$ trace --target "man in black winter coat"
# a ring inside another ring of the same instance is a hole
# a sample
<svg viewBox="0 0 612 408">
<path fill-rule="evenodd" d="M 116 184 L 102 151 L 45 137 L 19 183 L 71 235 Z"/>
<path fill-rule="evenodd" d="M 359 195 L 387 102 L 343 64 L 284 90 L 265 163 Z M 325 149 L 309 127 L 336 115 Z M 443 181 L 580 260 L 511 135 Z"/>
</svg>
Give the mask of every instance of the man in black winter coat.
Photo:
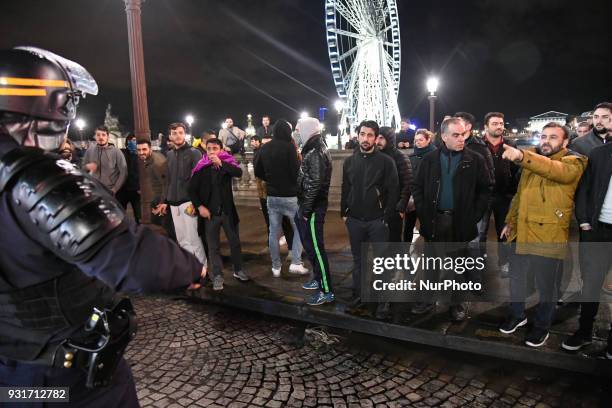
<svg viewBox="0 0 612 408">
<path fill-rule="evenodd" d="M 612 103 L 608 102 L 603 102 L 594 107 L 593 118 L 593 129 L 584 136 L 576 138 L 571 144 L 570 149 L 584 155 L 588 155 L 592 149 L 608 142 L 612 139 Z"/>
<path fill-rule="evenodd" d="M 492 156 L 484 141 L 478 137 L 472 134 L 473 127 L 475 124 L 475 118 L 471 113 L 465 112 L 457 112 L 453 117 L 463 120 L 465 128 L 465 147 L 481 155 L 485 160 L 485 164 L 492 182 L 494 179 L 494 165 Z"/>
<path fill-rule="evenodd" d="M 361 245 L 365 242 L 387 242 L 389 234 L 388 224 L 393 220 L 399 195 L 399 186 L 397 170 L 393 161 L 390 157 L 380 152 L 376 147 L 376 138 L 379 133 L 379 125 L 374 121 L 362 121 L 359 126 L 359 148 L 354 151 L 353 155 L 346 159 L 343 166 L 343 175 L 341 199 L 341 215 L 346 224 L 348 230 L 354 264 L 353 271 L 353 298 L 357 304 L 361 295 Z"/>
<path fill-rule="evenodd" d="M 427 242 L 452 243 L 467 243 L 478 236 L 477 224 L 488 207 L 492 184 L 487 167 L 482 156 L 465 148 L 465 126 L 460 118 L 450 118 L 443 122 L 441 128 L 441 137 L 443 141 L 441 148 L 425 155 L 416 175 L 412 191 L 420 223 L 420 233 Z M 451 305 L 450 313 L 452 321 L 463 321 L 467 316 L 466 304 L 455 303 Z M 433 303 L 422 303 L 412 310 L 415 314 L 425 313 L 432 309 Z M 440 245 L 427 247 L 439 256 L 445 257 L 444 248 Z"/>
<path fill-rule="evenodd" d="M 302 161 L 298 178 L 298 195 L 299 209 L 295 219 L 302 242 L 310 262 L 313 266 L 313 280 L 304 284 L 302 288 L 318 291 L 306 302 L 310 305 L 318 305 L 334 301 L 329 264 L 324 244 L 324 221 L 328 206 L 328 196 L 332 171 L 332 160 L 325 143 L 320 133 L 320 122 L 314 118 L 302 118 L 298 123 L 296 129 L 300 137 L 302 146 Z"/>
<path fill-rule="evenodd" d="M 223 276 L 223 266 L 220 251 L 220 231 L 222 227 L 230 245 L 230 255 L 233 268 L 233 277 L 241 281 L 248 281 L 249 279 L 242 269 L 241 246 L 238 227 L 239 219 L 233 197 L 232 186 L 232 178 L 238 178 L 242 176 L 242 171 L 232 155 L 223 150 L 223 144 L 218 138 L 211 138 L 206 143 L 206 149 L 207 153 L 194 168 L 189 184 L 189 198 L 198 212 L 199 216 L 205 219 L 206 238 L 212 265 L 213 285 L 213 290 L 222 290 L 224 281 Z"/>
<path fill-rule="evenodd" d="M 496 235 L 499 243 L 506 240 L 500 236 L 505 224 L 505 220 L 512 200 L 517 191 L 520 174 L 518 165 L 502 158 L 504 150 L 504 144 L 516 147 L 515 143 L 504 139 L 504 115 L 500 112 L 490 112 L 484 117 L 485 127 L 485 134 L 484 141 L 493 158 L 494 170 L 494 186 L 491 203 L 479 224 L 479 241 L 482 243 L 486 242 L 491 216 L 494 217 Z M 509 247 L 505 245 L 498 245 L 498 264 L 504 277 L 509 275 Z"/>
<path fill-rule="evenodd" d="M 575 198 L 576 204 L 576 215 L 581 231 L 581 242 L 579 250 L 580 271 L 582 276 L 581 308 L 578 330 L 561 344 L 564 349 L 570 351 L 576 351 L 592 342 L 593 329 L 595 318 L 598 312 L 601 289 L 609 269 L 612 264 L 612 254 L 609 249 L 612 241 L 612 177 L 612 143 L 608 143 L 590 150 L 587 168 L 581 179 Z M 612 325 L 611 325 L 605 357 L 612 361 Z"/>
<path fill-rule="evenodd" d="M 402 238 L 402 227 L 411 193 L 410 189 L 413 181 L 412 168 L 410 160 L 396 148 L 395 131 L 390 127 L 381 127 L 376 142 L 378 148 L 385 154 L 391 157 L 394 161 L 398 172 L 399 190 L 400 193 L 393 218 L 389 223 L 389 242 L 401 242 Z"/>
</svg>

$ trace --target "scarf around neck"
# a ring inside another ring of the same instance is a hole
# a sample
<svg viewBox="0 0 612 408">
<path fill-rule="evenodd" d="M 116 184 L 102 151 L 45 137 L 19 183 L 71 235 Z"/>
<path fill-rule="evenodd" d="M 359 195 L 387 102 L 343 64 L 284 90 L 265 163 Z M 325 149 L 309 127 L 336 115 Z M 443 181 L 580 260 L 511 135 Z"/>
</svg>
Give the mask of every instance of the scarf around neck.
<svg viewBox="0 0 612 408">
<path fill-rule="evenodd" d="M 238 168 L 240 167 L 233 155 L 225 151 L 219 151 L 218 156 L 221 161 Z M 206 154 L 205 154 L 196 165 L 192 171 L 192 176 L 199 171 L 203 169 L 212 165 L 213 164 Z"/>
</svg>

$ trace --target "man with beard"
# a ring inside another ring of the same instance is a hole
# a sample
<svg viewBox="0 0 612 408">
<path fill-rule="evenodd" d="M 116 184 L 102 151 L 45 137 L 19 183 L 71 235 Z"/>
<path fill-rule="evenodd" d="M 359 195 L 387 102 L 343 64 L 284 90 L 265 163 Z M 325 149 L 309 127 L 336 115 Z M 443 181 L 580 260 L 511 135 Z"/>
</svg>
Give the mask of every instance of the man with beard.
<svg viewBox="0 0 612 408">
<path fill-rule="evenodd" d="M 266 115 L 265 114 L 262 118 L 262 126 L 258 128 L 256 132 L 256 136 L 260 141 L 264 139 L 264 137 L 268 137 L 271 136 L 272 130 L 272 128 L 270 122 L 270 116 Z"/>
<path fill-rule="evenodd" d="M 513 197 L 516 192 L 518 183 L 518 173 L 519 167 L 511 161 L 504 160 L 502 157 L 504 151 L 503 147 L 504 143 L 516 148 L 515 143 L 504 140 L 503 136 L 504 130 L 504 115 L 500 112 L 490 112 L 484 117 L 485 127 L 485 136 L 484 141 L 491 154 L 493 161 L 495 181 L 491 203 L 479 225 L 480 242 L 486 242 L 487 238 L 491 214 L 494 217 L 496 234 L 499 242 L 503 241 L 500 235 L 505 223 L 505 219 Z M 505 245 L 498 245 L 498 265 L 502 272 L 502 276 L 507 277 L 509 268 L 508 253 L 508 247 Z"/>
<path fill-rule="evenodd" d="M 514 333 L 516 329 L 527 324 L 525 309 L 527 278 L 530 271 L 534 273 L 539 294 L 539 303 L 537 307 L 533 326 L 528 332 L 525 340 L 526 346 L 537 347 L 544 345 L 549 335 L 549 329 L 554 317 L 556 298 L 558 292 L 556 287 L 566 253 L 566 247 L 574 204 L 574 197 L 576 189 L 587 164 L 586 157 L 572 154 L 568 151 L 569 131 L 557 123 L 552 122 L 543 127 L 539 147 L 535 150 L 529 149 L 524 151 L 505 145 L 502 157 L 522 167 L 522 173 L 517 192 L 512 201 L 506 220 L 506 224 L 500 235 L 510 241 L 516 241 L 516 255 L 510 258 L 510 313 L 499 329 L 504 334 Z"/>
<path fill-rule="evenodd" d="M 151 218 L 151 222 L 156 225 L 161 226 L 165 229 L 169 237 L 176 240 L 174 229 L 171 218 L 167 213 L 163 214 L 161 210 L 161 205 L 166 201 L 167 176 L 168 178 L 167 162 L 166 157 L 162 154 L 151 149 L 151 142 L 147 140 L 142 140 L 137 143 L 137 152 L 139 160 L 144 161 L 144 168 L 151 190 L 151 201 L 150 203 L 151 213 L 155 216 Z"/>
<path fill-rule="evenodd" d="M 403 221 L 407 209 L 407 205 L 411 195 L 410 188 L 412 181 L 412 169 L 410 161 L 395 147 L 395 143 L 396 136 L 393 128 L 384 126 L 380 128 L 378 136 L 376 140 L 377 147 L 384 153 L 393 159 L 397 169 L 398 175 L 400 196 L 396 206 L 396 211 L 389 225 L 389 242 L 401 242 L 402 238 L 402 231 Z"/>
<path fill-rule="evenodd" d="M 96 144 L 91 146 L 86 152 L 83 159 L 83 169 L 89 172 L 92 176 L 98 180 L 115 195 L 125 182 L 127 175 L 127 165 L 124 157 L 120 150 L 113 145 L 109 143 L 109 131 L 107 127 L 103 126 L 97 126 L 95 133 Z"/>
<path fill-rule="evenodd" d="M 343 178 L 341 192 L 341 215 L 347 227 L 353 258 L 353 304 L 360 304 L 361 288 L 361 271 L 362 243 L 369 242 L 387 242 L 389 234 L 388 225 L 395 215 L 399 192 L 398 174 L 393 159 L 376 149 L 376 138 L 379 133 L 379 125 L 374 121 L 366 120 L 361 122 L 358 128 L 359 148 L 356 148 L 352 156 L 348 157 L 343 164 Z"/>
<path fill-rule="evenodd" d="M 576 216 L 581 232 L 579 252 L 580 270 L 582 281 L 579 326 L 578 330 L 561 344 L 563 349 L 574 352 L 591 343 L 595 319 L 598 312 L 602 286 L 605 280 L 612 262 L 612 255 L 610 248 L 612 237 L 612 142 L 591 150 L 587 168 L 580 182 L 576 195 Z M 612 325 L 608 335 L 607 348 L 604 354 L 608 360 L 612 360 Z"/>
<path fill-rule="evenodd" d="M 574 140 L 570 147 L 574 151 L 586 156 L 589 154 L 592 149 L 608 142 L 612 139 L 612 103 L 608 102 L 602 102 L 595 107 L 592 118 L 593 120 L 593 129 L 584 136 L 579 137 Z"/>
</svg>

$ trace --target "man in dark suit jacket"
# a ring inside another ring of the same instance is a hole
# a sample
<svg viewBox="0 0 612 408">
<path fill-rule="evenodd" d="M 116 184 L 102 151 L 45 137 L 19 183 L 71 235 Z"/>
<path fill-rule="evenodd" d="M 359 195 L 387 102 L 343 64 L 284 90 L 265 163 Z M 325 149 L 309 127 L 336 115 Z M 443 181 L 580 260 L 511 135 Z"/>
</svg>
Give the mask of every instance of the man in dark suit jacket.
<svg viewBox="0 0 612 408">
<path fill-rule="evenodd" d="M 222 141 L 213 137 L 206 142 L 206 154 L 193 170 L 189 186 L 190 199 L 202 218 L 206 219 L 206 234 L 209 250 L 209 257 L 212 264 L 213 290 L 223 290 L 222 260 L 219 247 L 221 226 L 230 244 L 230 256 L 234 271 L 233 275 L 237 280 L 248 281 L 248 277 L 242 270 L 241 246 L 238 227 L 239 219 L 234 202 L 232 188 L 232 177 L 242 177 L 242 170 L 232 155 L 224 151 Z"/>
<path fill-rule="evenodd" d="M 582 280 L 581 307 L 578 330 L 561 344 L 564 350 L 576 351 L 591 343 L 595 318 L 598 312 L 601 289 L 609 269 L 612 264 L 612 254 L 609 249 L 612 241 L 612 191 L 610 187 L 612 179 L 612 143 L 608 143 L 590 150 L 588 165 L 581 179 L 575 196 L 576 208 L 576 215 L 581 231 L 579 254 L 580 268 Z M 607 359 L 612 359 L 612 325 L 608 337 L 608 346 L 605 354 Z"/>
<path fill-rule="evenodd" d="M 420 233 L 427 242 L 436 242 L 441 244 L 428 246 L 425 250 L 435 256 L 447 257 L 458 250 L 450 243 L 466 244 L 455 246 L 461 248 L 478 236 L 477 224 L 488 207 L 492 186 L 492 180 L 484 158 L 479 154 L 467 149 L 464 122 L 459 118 L 450 118 L 443 122 L 441 128 L 441 136 L 443 143 L 440 148 L 425 155 L 418 169 L 412 190 L 418 217 L 420 221 Z M 450 311 L 451 321 L 463 321 L 467 316 L 467 304 L 458 302 L 457 297 L 453 295 Z M 436 303 L 425 302 L 417 304 L 411 311 L 416 314 L 428 313 Z M 443 278 L 442 274 L 438 277 Z"/>
</svg>

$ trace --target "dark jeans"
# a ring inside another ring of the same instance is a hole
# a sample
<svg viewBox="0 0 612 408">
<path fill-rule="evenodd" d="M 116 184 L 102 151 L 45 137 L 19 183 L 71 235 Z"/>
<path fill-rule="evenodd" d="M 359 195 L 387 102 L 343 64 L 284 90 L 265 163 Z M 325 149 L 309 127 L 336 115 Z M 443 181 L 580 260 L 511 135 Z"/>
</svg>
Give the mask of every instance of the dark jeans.
<svg viewBox="0 0 612 408">
<path fill-rule="evenodd" d="M 525 310 L 525 300 L 527 296 L 527 292 L 528 276 L 535 276 L 536 285 L 538 290 L 539 300 L 536 310 L 534 326 L 541 329 L 548 330 L 552 323 L 554 316 L 557 297 L 557 276 L 562 272 L 563 260 L 533 255 L 527 255 L 513 254 L 510 258 L 510 308 L 512 316 L 516 318 L 523 317 Z"/>
<path fill-rule="evenodd" d="M 209 251 L 208 257 L 209 261 L 209 268 L 212 263 L 212 276 L 222 276 L 223 264 L 220 252 L 220 231 L 222 227 L 230 246 L 230 258 L 235 272 L 242 270 L 241 245 L 239 237 L 239 231 L 238 224 L 234 225 L 226 213 L 221 215 L 213 215 L 209 221 L 207 218 L 205 228 Z"/>
<path fill-rule="evenodd" d="M 116 196 L 117 200 L 119 201 L 123 208 L 127 210 L 128 203 L 131 204 L 136 222 L 139 223 L 141 216 L 141 206 L 140 195 L 138 191 L 132 190 L 120 190 Z"/>
<path fill-rule="evenodd" d="M 287 217 L 283 217 L 282 224 L 283 233 L 286 239 L 288 249 L 290 252 L 292 248 L 293 238 L 293 230 L 290 222 Z M 267 232 L 269 236 L 269 231 L 270 225 L 269 216 L 267 204 L 267 198 L 260 198 L 260 205 L 263 213 L 267 228 Z"/>
<path fill-rule="evenodd" d="M 495 196 L 490 206 L 486 211 L 478 225 L 479 235 L 479 240 L 482 244 L 487 241 L 489 226 L 492 215 L 494 218 L 496 235 L 498 242 L 505 242 L 505 238 L 501 240 L 500 235 L 505 225 L 505 221 L 511 202 L 511 198 Z M 510 252 L 509 246 L 505 245 L 498 245 L 498 265 L 500 266 L 509 262 Z"/>
<path fill-rule="evenodd" d="M 582 278 L 581 311 L 579 323 L 579 330 L 588 336 L 592 335 L 594 320 L 599 308 L 599 301 L 602 286 L 612 263 L 612 253 L 610 246 L 610 242 L 612 242 L 612 225 L 599 223 L 594 230 L 588 231 L 581 231 L 581 242 L 579 254 L 580 267 Z M 610 337 L 612 335 L 612 323 L 611 325 Z"/>
<path fill-rule="evenodd" d="M 453 218 L 452 214 L 437 214 L 435 221 L 435 232 L 433 241 L 427 241 L 430 243 L 425 248 L 425 255 L 429 257 L 450 258 L 464 257 L 469 256 L 468 243 L 454 242 L 454 232 Z M 441 282 L 448 279 L 459 282 L 466 282 L 469 280 L 474 280 L 474 273 L 466 272 L 462 274 L 458 274 L 451 270 L 436 270 L 427 276 L 423 276 L 423 279 L 427 279 L 432 281 Z M 440 301 L 448 302 L 452 307 L 459 304 L 463 301 L 459 292 L 451 291 L 448 291 L 438 294 Z M 434 303 L 433 299 L 418 299 L 430 303 Z"/>
<path fill-rule="evenodd" d="M 382 218 L 370 221 L 363 221 L 349 216 L 346 221 L 354 264 L 352 273 L 353 283 L 353 297 L 361 296 L 361 272 L 362 250 L 362 243 L 373 242 L 387 242 L 389 233 L 388 226 L 384 223 Z"/>
<path fill-rule="evenodd" d="M 295 217 L 295 222 L 299 231 L 302 244 L 306 252 L 308 258 L 313 267 L 313 278 L 317 280 L 324 293 L 332 292 L 332 281 L 327 254 L 325 249 L 324 240 L 324 224 L 327 208 L 325 207 L 315 207 L 312 215 L 308 221 L 304 220 L 301 207 Z"/>
<path fill-rule="evenodd" d="M 403 221 L 398 213 L 394 213 L 388 225 L 389 231 L 389 237 L 388 242 L 402 242 L 402 233 Z"/>
<path fill-rule="evenodd" d="M 416 224 L 417 218 L 417 211 L 412 211 L 410 212 L 406 212 L 404 222 L 403 241 L 407 243 L 411 243 L 413 239 L 414 233 L 414 229 Z"/>
</svg>

